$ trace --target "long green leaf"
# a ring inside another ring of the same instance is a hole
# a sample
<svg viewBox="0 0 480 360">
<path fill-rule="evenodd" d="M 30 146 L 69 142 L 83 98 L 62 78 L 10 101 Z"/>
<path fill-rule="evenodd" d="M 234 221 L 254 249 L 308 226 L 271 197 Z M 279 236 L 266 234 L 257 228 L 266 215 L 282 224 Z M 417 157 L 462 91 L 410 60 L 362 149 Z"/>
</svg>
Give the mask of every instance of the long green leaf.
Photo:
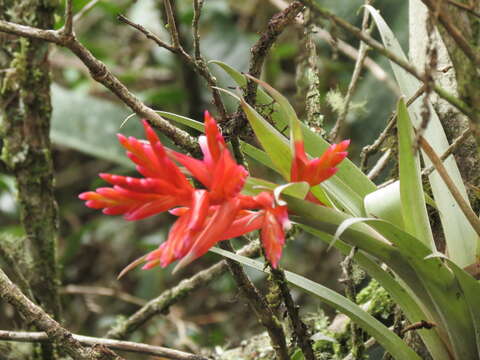
<svg viewBox="0 0 480 360">
<path fill-rule="evenodd" d="M 429 177 L 431 187 L 440 215 L 446 239 L 449 256 L 461 267 L 474 263 L 477 243 L 477 236 L 474 230 L 461 211 L 453 197 L 437 172 L 433 172 Z M 438 154 L 443 154 L 449 145 L 440 121 L 434 109 L 429 104 L 431 114 L 428 126 L 424 132 L 424 136 Z M 407 60 L 405 55 L 398 41 L 378 11 L 371 6 L 366 6 L 373 18 L 379 30 L 384 44 L 387 49 L 403 59 Z M 408 98 L 412 97 L 423 84 L 395 63 L 390 62 L 396 79 L 403 94 Z M 452 156 L 445 160 L 444 165 L 466 201 L 468 202 L 466 190 L 456 163 Z M 423 95 L 408 108 L 413 125 L 418 127 L 422 120 L 421 114 L 422 110 Z M 424 156 L 425 164 L 431 165 L 428 157 Z"/>
<path fill-rule="evenodd" d="M 168 112 L 162 111 L 157 111 L 157 113 L 163 117 L 164 117 L 171 120 L 202 132 L 204 132 L 204 124 L 201 122 L 191 119 L 187 117 Z"/>
<path fill-rule="evenodd" d="M 340 179 L 344 184 L 344 186 L 348 186 L 362 198 L 367 194 L 377 189 L 375 185 L 355 164 L 348 159 L 344 159 L 339 166 L 339 170 L 335 176 L 326 182 L 334 182 Z M 313 157 L 319 157 L 331 145 L 326 141 L 320 135 L 311 130 L 309 127 L 302 123 L 301 126 L 304 138 L 306 152 Z M 244 87 L 246 84 L 246 80 L 243 74 L 238 71 L 227 64 L 219 61 L 210 61 L 217 65 L 225 71 L 239 86 Z M 286 113 L 279 110 L 278 104 L 274 104 L 274 111 L 272 115 L 272 119 L 277 129 L 283 129 L 289 126 L 289 121 Z M 271 104 L 273 99 L 260 87 L 257 91 L 257 101 L 261 104 Z"/>
<path fill-rule="evenodd" d="M 410 323 L 414 323 L 429 319 L 432 320 L 431 315 L 424 311 L 417 296 L 408 288 L 382 268 L 373 258 L 363 251 L 359 250 L 354 253 L 354 261 L 363 268 L 372 278 L 376 279 L 379 283 L 390 295 L 395 303 L 399 305 Z M 433 330 L 422 329 L 417 331 L 421 337 L 430 353 L 435 360 L 451 360 L 445 345 L 439 336 L 437 331 Z M 299 225 L 305 230 L 328 244 L 333 246 L 339 250 L 342 254 L 346 255 L 350 254 L 352 247 L 339 239 L 333 242 L 333 236 L 329 234 L 308 226 Z"/>
<path fill-rule="evenodd" d="M 285 275 L 288 282 L 320 298 L 324 302 L 344 313 L 365 330 L 381 344 L 383 348 L 391 354 L 395 358 L 401 360 L 406 358 L 414 360 L 422 359 L 396 335 L 380 322 L 364 311 L 357 305 L 334 291 L 327 288 L 304 277 L 285 270 Z M 212 248 L 210 251 L 231 259 L 262 272 L 269 273 L 268 269 L 261 262 L 217 248 Z"/>
<path fill-rule="evenodd" d="M 416 272 L 430 296 L 437 312 L 441 316 L 442 325 L 446 330 L 456 359 L 479 359 L 474 325 L 470 313 L 470 308 L 457 280 L 451 270 L 438 258 L 431 256 L 431 249 L 406 232 L 385 221 L 374 219 L 365 221 L 398 247 L 401 253 L 407 257 L 409 262 Z"/>
<path fill-rule="evenodd" d="M 368 217 L 375 217 L 389 221 L 398 226 L 404 229 L 404 225 L 401 208 L 400 191 L 400 183 L 397 181 L 368 194 L 364 199 L 364 205 Z"/>
<path fill-rule="evenodd" d="M 413 141 L 414 135 L 407 108 L 403 99 L 400 99 L 397 108 L 397 123 L 399 146 L 399 166 L 400 188 L 401 206 L 403 219 L 406 231 L 420 240 L 433 251 L 435 249 L 435 245 L 429 221 L 422 184 L 420 161 L 417 150 L 414 154 Z"/>
<path fill-rule="evenodd" d="M 478 353 L 480 354 L 480 306 L 479 308 L 480 300 L 480 283 L 475 279 L 454 263 L 448 260 L 447 260 L 459 283 L 466 301 L 469 307 L 472 321 L 475 329 L 475 335 Z"/>
<path fill-rule="evenodd" d="M 417 239 L 404 231 L 385 221 L 377 219 L 364 219 L 362 223 L 354 223 L 341 235 L 341 239 L 351 245 L 356 246 L 388 265 L 421 301 L 422 307 L 430 314 L 429 318 L 436 323 L 439 334 L 452 351 L 456 359 L 477 359 L 477 347 L 475 335 L 475 329 L 470 314 L 470 309 L 452 272 L 438 259 L 424 259 L 432 253 L 430 249 Z M 351 218 L 337 211 L 296 199 L 288 198 L 289 209 L 299 216 L 293 217 L 294 221 L 313 227 L 330 234 L 334 234 L 339 225 L 346 220 Z M 389 243 L 385 243 L 381 239 L 388 239 Z"/>
</svg>

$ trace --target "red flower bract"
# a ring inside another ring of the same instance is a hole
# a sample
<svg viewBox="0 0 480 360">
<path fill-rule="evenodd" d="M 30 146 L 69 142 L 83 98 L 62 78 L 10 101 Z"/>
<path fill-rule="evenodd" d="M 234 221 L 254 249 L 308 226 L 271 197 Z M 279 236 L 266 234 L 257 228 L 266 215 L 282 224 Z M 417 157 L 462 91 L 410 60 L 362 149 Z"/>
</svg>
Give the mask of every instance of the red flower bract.
<svg viewBox="0 0 480 360">
<path fill-rule="evenodd" d="M 87 206 L 97 209 L 103 209 L 104 214 L 115 215 L 123 214 L 126 220 L 139 220 L 169 210 L 173 214 L 179 217 L 170 230 L 167 240 L 157 249 L 131 264 L 135 266 L 145 261 L 144 269 L 149 269 L 158 265 L 164 267 L 176 260 L 182 259 L 176 267 L 182 267 L 204 254 L 213 246 L 220 241 L 239 236 L 254 230 L 261 229 L 261 238 L 267 258 L 275 268 L 278 264 L 285 239 L 285 230 L 289 225 L 286 207 L 276 205 L 272 194 L 266 191 L 254 197 L 240 194 L 246 180 L 248 173 L 244 167 L 236 163 L 229 151 L 214 119 L 206 111 L 205 116 L 205 125 L 206 135 L 199 138 L 199 143 L 204 156 L 201 160 L 164 148 L 156 134 L 146 121 L 143 122 L 148 142 L 138 140 L 132 137 L 118 136 L 121 144 L 127 151 L 127 155 L 137 166 L 137 170 L 144 178 L 137 178 L 106 174 L 99 175 L 114 187 L 100 188 L 93 192 L 80 193 L 80 199 L 85 200 Z M 205 186 L 205 189 L 195 189 L 173 160 L 183 165 L 192 176 Z"/>
</svg>

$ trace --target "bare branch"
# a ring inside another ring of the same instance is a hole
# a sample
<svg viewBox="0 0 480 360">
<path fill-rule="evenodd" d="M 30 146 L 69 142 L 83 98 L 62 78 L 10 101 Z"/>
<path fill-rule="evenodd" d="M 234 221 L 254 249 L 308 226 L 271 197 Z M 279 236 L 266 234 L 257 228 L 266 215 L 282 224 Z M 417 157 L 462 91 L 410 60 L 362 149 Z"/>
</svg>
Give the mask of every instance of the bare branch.
<svg viewBox="0 0 480 360">
<path fill-rule="evenodd" d="M 457 26 L 453 22 L 447 11 L 441 7 L 442 2 L 430 0 L 421 0 L 438 18 L 440 22 L 459 47 L 471 62 L 477 66 L 477 68 L 480 68 L 480 57 L 477 50 L 476 52 L 470 45 L 467 39 L 463 35 Z"/>
<path fill-rule="evenodd" d="M 317 360 L 312 346 L 313 344 L 313 340 L 311 340 L 310 334 L 306 325 L 302 320 L 299 313 L 299 306 L 295 304 L 289 288 L 287 282 L 284 271 L 280 269 L 275 269 L 271 266 L 271 273 L 275 283 L 279 288 L 291 322 L 294 333 L 295 333 L 297 342 L 306 360 Z"/>
<path fill-rule="evenodd" d="M 454 6 L 458 7 L 458 8 L 463 10 L 479 18 L 480 18 L 480 13 L 476 11 L 475 12 L 474 4 L 468 5 L 464 3 L 454 0 L 447 0 L 447 2 Z"/>
<path fill-rule="evenodd" d="M 73 285 L 69 285 L 60 290 L 65 294 L 78 294 L 89 295 L 106 296 L 115 297 L 123 301 L 140 306 L 144 306 L 146 303 L 146 301 L 142 299 L 116 289 L 98 286 L 89 286 Z"/>
<path fill-rule="evenodd" d="M 83 7 L 73 18 L 73 21 L 74 23 L 81 19 L 84 16 L 92 9 L 95 7 L 100 0 L 92 0 L 84 6 Z"/>
<path fill-rule="evenodd" d="M 118 339 L 124 338 L 158 314 L 167 314 L 169 307 L 188 296 L 195 290 L 207 284 L 228 270 L 225 260 L 197 273 L 193 276 L 183 280 L 174 287 L 165 291 L 156 298 L 150 300 L 147 304 L 137 311 L 126 320 L 121 321 L 108 331 L 106 337 Z M 248 257 L 258 253 L 260 247 L 258 241 L 246 246 L 239 250 L 239 254 Z"/>
<path fill-rule="evenodd" d="M 71 334 L 72 338 L 83 345 L 96 347 L 101 346 L 111 349 L 160 357 L 167 359 L 182 360 L 207 360 L 206 357 L 164 347 L 148 345 L 147 344 L 125 341 L 114 340 Z M 17 332 L 0 330 L 0 340 L 6 341 L 25 342 L 50 342 L 51 340 L 45 332 Z"/>
<path fill-rule="evenodd" d="M 421 73 L 412 65 L 407 61 L 388 50 L 381 44 L 363 32 L 358 28 L 343 19 L 324 9 L 311 0 L 298 0 L 310 8 L 313 12 L 319 16 L 326 18 L 330 20 L 356 37 L 364 42 L 384 56 L 401 67 L 416 78 L 423 83 L 425 79 L 424 75 Z M 473 129 L 477 137 L 480 137 L 480 114 L 463 101 L 437 85 L 433 85 L 432 88 L 437 94 L 459 110 L 459 111 L 468 116 L 472 123 Z"/>
<path fill-rule="evenodd" d="M 117 17 L 118 20 L 136 29 L 142 33 L 149 39 L 154 41 L 157 45 L 170 51 L 177 54 L 179 49 L 172 46 L 168 44 L 162 40 L 156 35 L 141 25 L 133 22 L 123 15 L 119 14 Z"/>
<path fill-rule="evenodd" d="M 201 12 L 204 2 L 204 0 L 194 0 L 194 16 L 192 22 L 193 37 L 194 57 L 197 60 L 201 59 L 200 46 L 199 23 Z"/>
<path fill-rule="evenodd" d="M 246 274 L 242 266 L 233 260 L 229 259 L 226 259 L 230 271 L 237 285 L 240 289 L 260 322 L 266 329 L 271 341 L 272 346 L 276 354 L 278 360 L 290 360 L 284 331 L 282 325 L 269 306 L 264 298 Z M 235 252 L 229 241 L 224 241 L 219 243 L 220 248 L 231 252 Z"/>
<path fill-rule="evenodd" d="M 170 1 L 171 0 L 164 0 L 164 4 L 167 17 L 168 24 L 168 28 L 171 38 L 173 47 L 179 49 L 181 48 L 181 45 L 178 31 L 176 25 L 173 7 Z"/>
<path fill-rule="evenodd" d="M 64 36 L 71 36 L 73 33 L 73 11 L 72 6 L 73 0 L 66 0 L 65 7 L 65 23 L 63 28 L 61 31 Z"/>
<path fill-rule="evenodd" d="M 461 135 L 456 138 L 440 157 L 440 160 L 443 161 L 456 151 L 472 133 L 471 129 L 468 128 L 463 131 Z M 434 170 L 435 172 L 435 168 L 433 165 L 428 168 L 424 169 L 422 172 L 422 176 L 429 176 Z"/>
<path fill-rule="evenodd" d="M 391 130 L 395 127 L 397 119 L 397 114 L 398 113 L 394 112 L 389 119 L 385 128 L 378 137 L 373 144 L 364 147 L 361 152 L 360 157 L 360 167 L 362 170 L 366 167 L 369 155 L 373 153 L 379 150 L 379 149 L 388 136 Z M 406 105 L 408 107 L 422 95 L 425 90 L 425 86 L 421 86 L 411 98 L 407 100 Z"/>
<path fill-rule="evenodd" d="M 139 116 L 145 118 L 182 148 L 193 153 L 197 153 L 200 151 L 196 140 L 186 132 L 177 128 L 164 119 L 153 110 L 138 99 L 134 94 L 129 91 L 123 83 L 111 73 L 104 63 L 99 60 L 73 36 L 64 36 L 60 31 L 46 30 L 21 25 L 5 21 L 0 21 L 0 32 L 4 32 L 24 37 L 44 40 L 67 48 L 73 52 L 88 68 L 93 79 L 102 84 L 113 92 L 119 99 L 133 110 Z"/>
<path fill-rule="evenodd" d="M 369 57 L 365 58 L 364 65 L 372 74 L 377 80 L 384 82 L 392 90 L 394 94 L 399 95 L 399 90 L 397 85 L 383 69 L 373 60 Z M 336 46 L 338 50 L 348 57 L 355 61 L 358 57 L 358 53 L 357 49 L 340 39 L 336 39 Z M 330 44 L 333 44 L 333 36 L 326 30 L 317 26 L 316 25 L 312 32 L 313 35 Z M 271 3 L 281 10 L 284 10 L 289 4 L 283 0 L 270 0 Z M 297 17 L 296 22 L 302 25 L 303 21 Z"/>
<path fill-rule="evenodd" d="M 367 175 L 367 177 L 371 180 L 372 180 L 377 177 L 386 166 L 392 154 L 392 150 L 388 148 L 385 152 L 376 163 L 372 168 Z"/>
<path fill-rule="evenodd" d="M 177 54 L 185 63 L 196 71 L 199 75 L 205 79 L 212 93 L 214 103 L 223 122 L 227 119 L 227 113 L 219 92 L 216 88 L 217 83 L 215 77 L 211 74 L 202 57 L 200 57 L 195 59 L 186 52 L 181 45 L 180 40 L 180 35 L 175 28 L 175 35 L 171 38 L 177 38 L 179 46 L 170 45 L 163 41 L 154 34 L 142 26 L 133 22 L 121 14 L 117 19 L 133 27 L 144 34 L 148 38 L 153 40 L 161 47 L 165 48 L 173 53 Z M 167 15 L 171 17 L 174 24 L 174 10 L 169 2 L 165 1 L 165 5 L 166 7 L 170 6 Z M 199 44 L 197 44 L 197 45 L 199 49 Z"/>
<path fill-rule="evenodd" d="M 442 161 L 435 152 L 429 143 L 421 136 L 419 143 L 422 149 L 428 157 L 450 191 L 460 208 L 471 225 L 475 230 L 477 234 L 480 234 L 480 221 L 478 217 L 467 202 L 465 200 L 458 189 L 445 168 Z"/>
<path fill-rule="evenodd" d="M 361 72 L 364 63 L 367 56 L 368 46 L 363 42 L 361 42 L 358 52 L 358 56 L 356 60 L 354 69 L 351 80 L 348 87 L 344 102 L 344 105 L 342 110 L 338 117 L 336 122 L 330 134 L 330 139 L 334 142 L 336 141 L 340 128 L 344 124 L 346 117 L 348 113 L 350 103 L 357 84 L 360 77 Z M 362 31 L 369 34 L 368 28 L 369 12 L 365 7 L 362 22 Z M 371 0 L 365 0 L 365 4 L 367 5 L 371 3 Z"/>
<path fill-rule="evenodd" d="M 72 334 L 62 327 L 41 308 L 30 300 L 20 291 L 16 285 L 11 282 L 4 272 L 0 268 L 0 298 L 11 304 L 22 316 L 27 325 L 33 325 L 44 331 L 49 339 L 54 342 L 75 360 L 119 360 L 123 359 L 110 350 L 101 346 L 89 349 L 84 348 L 78 340 L 72 337 Z"/>
</svg>

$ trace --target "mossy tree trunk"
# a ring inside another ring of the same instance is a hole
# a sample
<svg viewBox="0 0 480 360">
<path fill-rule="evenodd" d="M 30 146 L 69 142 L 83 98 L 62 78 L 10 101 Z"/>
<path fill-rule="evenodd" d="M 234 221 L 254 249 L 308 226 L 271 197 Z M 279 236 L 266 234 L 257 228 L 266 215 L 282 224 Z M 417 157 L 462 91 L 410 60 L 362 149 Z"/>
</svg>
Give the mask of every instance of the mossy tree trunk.
<svg viewBox="0 0 480 360">
<path fill-rule="evenodd" d="M 49 65 L 48 60 L 48 44 L 44 42 L 16 37 L 2 34 L 0 38 L 0 65 L 3 70 L 0 74 L 0 113 L 1 159 L 9 171 L 16 179 L 21 219 L 25 234 L 22 251 L 23 272 L 29 283 L 37 303 L 57 320 L 60 316 L 61 310 L 58 290 L 59 280 L 56 259 L 56 244 L 58 233 L 58 210 L 54 195 L 54 182 L 51 146 L 49 137 L 51 110 Z M 43 28 L 54 28 L 54 10 L 58 0 L 0 0 L 0 17 L 13 22 Z M 50 346 L 44 346 L 41 358 L 50 360 L 54 355 Z"/>
</svg>

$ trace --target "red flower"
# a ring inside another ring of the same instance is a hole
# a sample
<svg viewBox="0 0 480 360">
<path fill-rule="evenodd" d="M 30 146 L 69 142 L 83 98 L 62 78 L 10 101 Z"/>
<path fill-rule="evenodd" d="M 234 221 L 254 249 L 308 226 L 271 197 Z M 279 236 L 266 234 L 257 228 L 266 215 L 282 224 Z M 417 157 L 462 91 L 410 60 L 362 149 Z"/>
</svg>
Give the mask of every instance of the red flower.
<svg viewBox="0 0 480 360">
<path fill-rule="evenodd" d="M 294 146 L 294 158 L 292 162 L 291 173 L 291 181 L 294 182 L 306 181 L 311 186 L 315 186 L 333 176 L 339 169 L 335 167 L 349 154 L 346 150 L 350 144 L 350 140 L 345 140 L 337 144 L 333 144 L 323 153 L 321 157 L 308 160 L 307 156 L 304 149 L 304 145 L 303 141 L 295 141 Z"/>
<path fill-rule="evenodd" d="M 151 127 L 144 120 L 144 125 L 148 143 L 119 135 L 120 142 L 127 150 L 127 154 L 132 161 L 137 164 L 137 171 L 145 177 L 140 179 L 101 173 L 102 178 L 114 186 L 80 194 L 81 199 L 86 201 L 87 206 L 98 209 L 102 208 L 104 213 L 112 215 L 123 214 L 127 220 L 137 220 L 169 210 L 173 214 L 179 217 L 170 230 L 167 240 L 156 249 L 133 263 L 126 270 L 141 263 L 146 262 L 143 268 L 148 269 L 159 265 L 164 267 L 176 260 L 181 259 L 176 268 L 182 267 L 204 254 L 213 246 L 220 241 L 239 236 L 254 230 L 261 229 L 261 239 L 264 246 L 266 255 L 272 265 L 276 267 L 281 256 L 285 235 L 284 231 L 289 225 L 286 206 L 276 206 L 272 193 L 267 192 L 251 197 L 240 194 L 246 180 L 248 173 L 244 167 L 237 164 L 230 153 L 214 119 L 206 111 L 205 116 L 206 136 L 200 136 L 199 141 L 204 157 L 202 161 L 174 151 L 165 149 Z M 204 185 L 206 189 L 195 189 L 173 161 L 172 158 L 184 166 L 191 175 Z"/>
</svg>

